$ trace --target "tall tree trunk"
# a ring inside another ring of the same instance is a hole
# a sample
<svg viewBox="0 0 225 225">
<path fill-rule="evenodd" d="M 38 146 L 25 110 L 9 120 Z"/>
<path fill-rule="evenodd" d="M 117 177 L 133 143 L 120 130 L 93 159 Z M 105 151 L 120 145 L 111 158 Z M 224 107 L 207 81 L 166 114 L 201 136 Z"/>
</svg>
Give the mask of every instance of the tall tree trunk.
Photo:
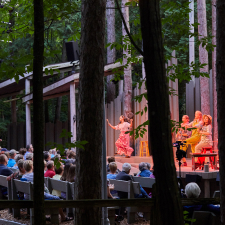
<svg viewBox="0 0 225 225">
<path fill-rule="evenodd" d="M 104 51 L 105 17 L 106 0 L 82 0 L 82 7 L 81 32 L 81 48 L 79 88 L 78 117 L 77 126 L 79 131 L 77 135 L 77 141 L 85 140 L 89 142 L 84 146 L 85 150 L 78 148 L 77 150 L 76 171 L 76 199 L 101 199 L 101 179 L 102 161 L 101 157 L 102 153 L 102 131 L 103 109 L 103 87 L 104 65 Z M 83 208 L 77 209 L 76 218 L 76 224 L 81 225 L 85 224 L 92 225 L 101 224 L 101 208 L 97 207 L 92 208 Z"/>
<path fill-rule="evenodd" d="M 33 60 L 33 121 L 34 129 L 33 133 L 34 139 L 34 194 L 34 212 L 34 225 L 40 225 L 45 224 L 44 207 L 44 182 L 43 171 L 44 167 L 43 158 L 44 142 L 43 137 L 44 129 L 43 124 L 44 120 L 43 109 L 43 69 L 44 37 L 44 21 L 43 0 L 33 0 L 34 10 L 34 34 L 33 55 L 34 59 Z"/>
<path fill-rule="evenodd" d="M 143 43 L 144 60 L 146 75 L 147 91 L 149 108 L 148 109 L 148 114 L 150 122 L 149 131 L 149 140 L 150 140 L 154 164 L 154 170 L 156 174 L 156 194 L 157 198 L 156 207 L 155 219 L 150 224 L 165 225 L 179 225 L 183 224 L 183 213 L 178 188 L 176 172 L 174 164 L 171 136 L 170 116 L 168 86 L 165 69 L 165 65 L 162 39 L 161 20 L 160 15 L 159 0 L 139 0 L 140 15 L 141 21 L 141 27 Z"/>
<path fill-rule="evenodd" d="M 124 69 L 124 108 L 124 115 L 127 116 L 130 111 L 131 113 L 132 109 L 132 77 L 131 70 L 131 66 L 130 63 L 128 67 Z M 129 19 L 129 7 L 125 5 L 127 2 L 127 0 L 122 0 L 121 3 L 121 8 L 123 15 L 125 21 L 128 28 L 128 30 L 130 30 Z M 122 25 L 122 36 L 126 36 L 127 34 L 123 24 Z M 123 55 L 126 55 L 126 57 L 129 57 L 128 49 L 123 49 Z M 123 59 L 123 63 L 126 64 L 127 62 L 127 58 L 124 57 Z"/>
<path fill-rule="evenodd" d="M 217 98 L 216 81 L 216 47 L 215 47 L 213 52 L 212 53 L 212 68 L 213 86 L 213 124 L 213 135 L 214 145 L 214 149 L 218 149 L 217 145 L 219 144 L 216 142 L 218 139 L 218 131 L 217 114 Z M 212 40 L 212 44 L 215 45 L 216 45 L 216 0 L 212 0 L 212 36 L 213 36 Z"/>
<path fill-rule="evenodd" d="M 54 121 L 55 123 L 60 120 L 61 107 L 62 101 L 62 96 L 58 97 L 57 99 L 55 113 L 55 121 Z M 62 57 L 62 62 L 66 62 L 66 53 L 65 38 L 63 41 Z M 60 77 L 58 78 L 62 79 L 64 76 L 64 72 L 62 72 L 61 74 L 60 72 Z"/>
<path fill-rule="evenodd" d="M 221 224 L 225 225 L 225 147 L 224 149 L 225 143 L 225 106 L 224 102 L 225 92 L 225 56 L 224 52 L 225 46 L 225 25 L 224 21 L 225 15 L 225 0 L 217 0 L 216 11 L 216 21 L 217 27 L 216 32 L 217 30 L 216 39 L 217 46 L 216 53 L 216 68 L 217 74 L 216 78 L 217 92 L 217 106 L 218 114 L 217 112 L 218 120 L 218 141 L 219 139 L 218 146 L 219 151 L 220 177 L 220 202 Z"/>
<path fill-rule="evenodd" d="M 207 37 L 207 30 L 206 11 L 206 4 L 205 0 L 199 0 L 197 1 L 198 21 L 199 24 L 198 29 L 199 38 L 200 40 L 203 38 Z M 205 114 L 209 115 L 210 113 L 210 103 L 209 84 L 209 79 L 205 77 L 200 77 L 201 100 L 201 110 L 203 114 Z M 205 67 L 200 69 L 200 72 L 209 73 L 208 64 L 208 53 L 206 49 L 206 48 L 201 45 L 199 47 L 199 60 L 201 64 L 205 63 L 207 64 Z"/>
<path fill-rule="evenodd" d="M 115 42 L 116 38 L 115 40 L 115 4 L 114 0 L 107 0 L 106 5 L 107 9 L 106 11 L 107 29 L 107 43 L 111 43 Z M 109 103 L 115 99 L 115 85 L 113 82 L 109 82 L 114 78 L 114 75 L 109 75 L 111 76 L 107 76 L 107 102 Z M 115 48 L 111 49 L 110 45 L 108 48 L 107 46 L 107 64 L 115 62 L 116 58 L 116 52 Z"/>
</svg>

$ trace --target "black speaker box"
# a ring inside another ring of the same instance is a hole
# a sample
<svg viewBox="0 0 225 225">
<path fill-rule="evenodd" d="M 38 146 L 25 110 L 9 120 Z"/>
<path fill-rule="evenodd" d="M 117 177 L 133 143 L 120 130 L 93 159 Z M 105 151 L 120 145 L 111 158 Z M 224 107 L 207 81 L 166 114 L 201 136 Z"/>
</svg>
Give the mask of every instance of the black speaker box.
<svg viewBox="0 0 225 225">
<path fill-rule="evenodd" d="M 68 61 L 76 61 L 80 59 L 79 55 L 79 51 L 78 42 L 72 41 L 68 42 L 66 42 L 65 45 L 66 45 L 66 49 L 67 57 Z"/>
</svg>

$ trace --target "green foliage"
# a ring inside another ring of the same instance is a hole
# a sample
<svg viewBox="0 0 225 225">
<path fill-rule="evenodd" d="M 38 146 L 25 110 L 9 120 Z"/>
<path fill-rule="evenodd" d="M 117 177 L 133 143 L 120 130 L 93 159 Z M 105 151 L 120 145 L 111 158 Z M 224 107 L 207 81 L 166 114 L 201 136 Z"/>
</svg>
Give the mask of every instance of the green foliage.
<svg viewBox="0 0 225 225">
<path fill-rule="evenodd" d="M 189 212 L 187 211 L 183 211 L 184 221 L 185 221 L 185 225 L 189 225 L 191 223 L 196 221 L 196 219 L 189 218 L 188 216 Z"/>
</svg>

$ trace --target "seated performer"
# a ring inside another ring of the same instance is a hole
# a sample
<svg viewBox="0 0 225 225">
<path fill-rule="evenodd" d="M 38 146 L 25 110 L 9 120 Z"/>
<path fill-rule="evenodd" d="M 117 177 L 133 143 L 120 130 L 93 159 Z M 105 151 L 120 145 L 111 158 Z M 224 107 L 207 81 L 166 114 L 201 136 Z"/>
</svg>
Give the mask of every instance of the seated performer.
<svg viewBox="0 0 225 225">
<path fill-rule="evenodd" d="M 195 117 L 194 121 L 193 121 L 185 126 L 187 127 L 198 128 L 192 130 L 192 134 L 191 137 L 186 139 L 186 144 L 183 148 L 184 151 L 186 151 L 188 147 L 189 143 L 191 146 L 192 153 L 196 152 L 195 151 L 195 147 L 198 143 L 200 140 L 201 136 L 199 132 L 203 125 L 202 114 L 200 111 L 196 111 L 195 113 Z M 186 160 L 187 159 L 183 158 L 183 162 L 184 162 L 183 166 L 187 166 Z"/>
<path fill-rule="evenodd" d="M 199 133 L 200 133 L 201 137 L 201 138 L 200 142 L 196 145 L 195 150 L 196 153 L 201 153 L 203 147 L 204 148 L 208 148 L 212 147 L 212 127 L 211 125 L 212 121 L 212 117 L 209 115 L 203 115 L 203 121 L 204 123 L 202 128 Z M 205 160 L 206 163 L 209 162 L 209 157 L 206 157 Z"/>
<path fill-rule="evenodd" d="M 134 150 L 129 145 L 129 132 L 127 135 L 126 133 L 131 127 L 132 129 L 132 124 L 133 119 L 130 119 L 130 121 L 131 123 L 125 122 L 127 121 L 125 117 L 122 114 L 120 117 L 120 121 L 118 125 L 116 126 L 112 126 L 109 122 L 107 118 L 107 121 L 109 126 L 114 129 L 118 130 L 122 131 L 121 132 L 118 139 L 115 144 L 116 144 L 117 149 L 117 153 L 115 153 L 121 155 L 125 154 L 126 159 L 127 158 L 130 158 L 131 154 Z"/>
</svg>

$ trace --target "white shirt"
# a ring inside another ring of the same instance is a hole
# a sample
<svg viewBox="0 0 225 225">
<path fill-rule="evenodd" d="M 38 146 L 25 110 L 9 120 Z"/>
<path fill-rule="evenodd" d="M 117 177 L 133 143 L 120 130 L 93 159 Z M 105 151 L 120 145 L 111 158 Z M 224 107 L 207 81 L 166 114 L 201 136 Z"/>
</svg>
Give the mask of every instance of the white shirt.
<svg viewBox="0 0 225 225">
<path fill-rule="evenodd" d="M 119 125 L 115 126 L 116 130 L 125 131 L 123 132 L 129 131 L 130 127 L 130 123 L 126 122 L 122 122 L 124 123 L 118 124 Z"/>
</svg>

